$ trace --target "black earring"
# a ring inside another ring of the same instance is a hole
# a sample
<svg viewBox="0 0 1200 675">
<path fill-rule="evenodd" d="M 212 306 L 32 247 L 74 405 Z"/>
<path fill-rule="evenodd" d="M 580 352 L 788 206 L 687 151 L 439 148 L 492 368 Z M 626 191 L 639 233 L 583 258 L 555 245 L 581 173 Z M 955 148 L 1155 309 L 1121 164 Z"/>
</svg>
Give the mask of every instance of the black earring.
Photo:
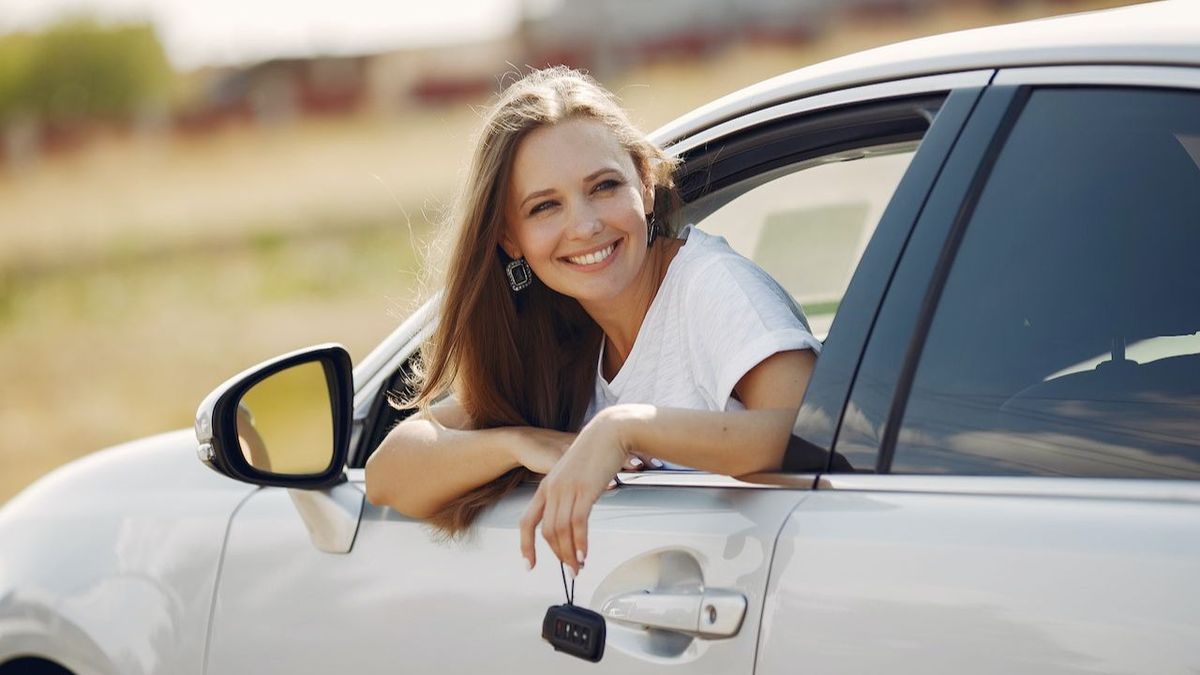
<svg viewBox="0 0 1200 675">
<path fill-rule="evenodd" d="M 647 223 L 648 241 L 647 246 L 649 247 L 653 244 L 660 232 L 660 227 L 656 217 L 652 214 L 647 214 Z"/>
<path fill-rule="evenodd" d="M 514 292 L 519 292 L 526 288 L 532 283 L 533 277 L 532 271 L 525 259 L 522 257 L 512 261 L 506 265 L 505 270 L 511 287 Z"/>
</svg>

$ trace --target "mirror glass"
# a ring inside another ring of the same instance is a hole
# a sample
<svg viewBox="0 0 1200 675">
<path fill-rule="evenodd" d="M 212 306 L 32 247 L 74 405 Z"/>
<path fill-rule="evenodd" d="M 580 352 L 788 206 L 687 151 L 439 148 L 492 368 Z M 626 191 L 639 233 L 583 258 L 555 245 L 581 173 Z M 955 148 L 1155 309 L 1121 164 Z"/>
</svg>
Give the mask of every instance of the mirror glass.
<svg viewBox="0 0 1200 675">
<path fill-rule="evenodd" d="M 302 364 L 274 373 L 250 388 L 239 402 L 237 413 L 237 430 L 239 443 L 244 457 L 254 469 L 275 474 L 299 476 L 322 473 L 328 469 L 334 455 L 333 410 L 324 368 L 318 361 Z"/>
</svg>

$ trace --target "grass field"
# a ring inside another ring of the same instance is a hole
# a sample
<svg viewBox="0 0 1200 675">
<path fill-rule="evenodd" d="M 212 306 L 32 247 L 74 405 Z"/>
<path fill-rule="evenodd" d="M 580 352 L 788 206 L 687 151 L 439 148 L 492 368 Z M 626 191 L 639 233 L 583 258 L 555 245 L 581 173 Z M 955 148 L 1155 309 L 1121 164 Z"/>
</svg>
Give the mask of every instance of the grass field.
<svg viewBox="0 0 1200 675">
<path fill-rule="evenodd" d="M 266 132 L 236 127 L 206 138 L 100 139 L 82 152 L 48 159 L 20 175 L 0 175 L 0 454 L 0 502 L 52 468 L 106 445 L 190 424 L 197 403 L 211 388 L 242 368 L 286 350 L 326 341 L 342 342 L 359 359 L 418 303 L 420 263 L 463 164 L 478 115 L 466 105 L 456 109 L 412 112 L 396 118 L 361 117 L 307 121 Z M 968 7 L 924 17 L 914 24 L 845 26 L 805 49 L 737 47 L 708 62 L 662 64 L 632 72 L 611 83 L 642 127 L 650 129 L 709 100 L 769 76 L 841 54 L 909 37 L 1126 2 L 1015 3 L 999 15 Z"/>
</svg>

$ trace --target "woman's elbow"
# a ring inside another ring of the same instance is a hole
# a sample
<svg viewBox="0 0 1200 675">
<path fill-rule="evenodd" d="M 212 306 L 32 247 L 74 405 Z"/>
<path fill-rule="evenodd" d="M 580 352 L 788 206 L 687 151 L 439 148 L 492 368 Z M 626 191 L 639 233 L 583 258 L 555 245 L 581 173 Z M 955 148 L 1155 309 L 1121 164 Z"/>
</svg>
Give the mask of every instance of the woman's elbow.
<svg viewBox="0 0 1200 675">
<path fill-rule="evenodd" d="M 395 468 L 389 460 L 389 449 L 385 447 L 387 441 L 373 453 L 367 460 L 364 473 L 365 483 L 365 496 L 368 502 L 376 506 L 391 508 L 407 515 L 415 515 L 408 512 L 412 509 L 400 499 L 403 491 L 396 489 Z"/>
<path fill-rule="evenodd" d="M 378 506 L 388 506 L 390 501 L 390 494 L 380 484 L 379 479 L 372 479 L 369 469 L 366 473 L 365 488 L 365 496 L 367 501 L 373 505 Z"/>
<path fill-rule="evenodd" d="M 392 496 L 391 491 L 387 486 L 387 481 L 380 474 L 380 470 L 377 464 L 372 462 L 376 457 L 377 453 L 369 458 L 365 468 L 365 496 L 368 502 L 376 506 L 391 506 Z"/>
</svg>

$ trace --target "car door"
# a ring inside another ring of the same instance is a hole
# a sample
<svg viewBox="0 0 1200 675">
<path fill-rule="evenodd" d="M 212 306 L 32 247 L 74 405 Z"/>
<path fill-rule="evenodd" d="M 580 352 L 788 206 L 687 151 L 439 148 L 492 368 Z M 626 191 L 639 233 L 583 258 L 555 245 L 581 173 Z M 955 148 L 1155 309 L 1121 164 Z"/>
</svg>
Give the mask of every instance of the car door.
<svg viewBox="0 0 1200 675">
<path fill-rule="evenodd" d="M 1025 68 L 1001 71 L 981 99 L 924 207 L 881 307 L 833 445 L 841 460 L 789 518 L 780 535 L 768 590 L 757 673 L 842 672 L 1012 673 L 1197 672 L 1200 653 L 1200 393 L 1200 279 L 1195 262 L 1200 236 L 1200 76 L 1193 68 L 1114 67 Z"/>
<path fill-rule="evenodd" d="M 608 617 L 607 650 L 595 666 L 555 653 L 539 636 L 546 607 L 564 602 L 562 573 L 541 540 L 538 568 L 526 572 L 518 547 L 517 523 L 535 487 L 525 484 L 484 515 L 464 540 L 446 542 L 419 522 L 362 501 L 362 469 L 349 469 L 350 481 L 328 495 L 361 515 L 351 549 L 341 554 L 320 550 L 296 512 L 308 499 L 298 492 L 266 487 L 247 499 L 230 523 L 213 613 L 205 672 L 458 672 L 519 668 L 534 673 L 587 669 L 591 672 L 656 673 L 686 665 L 694 673 L 752 672 L 776 536 L 797 505 L 806 501 L 828 454 L 798 439 L 790 475 L 755 484 L 689 470 L 622 474 L 622 485 L 599 498 L 589 522 L 589 564 L 575 582 L 575 601 Z M 853 327 L 874 311 L 873 301 L 847 308 L 841 301 L 880 281 L 873 273 L 849 283 L 860 257 L 894 266 L 902 239 L 980 90 L 991 73 L 975 72 L 862 87 L 783 104 L 680 141 L 673 150 L 684 158 L 685 215 L 760 262 L 807 307 L 818 333 L 836 317 Z M 395 419 L 382 401 L 423 336 L 419 327 L 410 327 L 388 357 L 377 354 L 367 360 L 382 363 L 359 395 L 359 411 L 367 411 L 356 467 Z M 834 326 L 808 396 L 813 401 L 844 401 L 849 381 L 836 375 L 858 357 L 853 328 L 844 331 L 847 348 L 836 349 Z M 809 244 L 818 233 L 835 243 L 815 252 Z M 807 269 L 824 264 L 829 278 Z"/>
</svg>

